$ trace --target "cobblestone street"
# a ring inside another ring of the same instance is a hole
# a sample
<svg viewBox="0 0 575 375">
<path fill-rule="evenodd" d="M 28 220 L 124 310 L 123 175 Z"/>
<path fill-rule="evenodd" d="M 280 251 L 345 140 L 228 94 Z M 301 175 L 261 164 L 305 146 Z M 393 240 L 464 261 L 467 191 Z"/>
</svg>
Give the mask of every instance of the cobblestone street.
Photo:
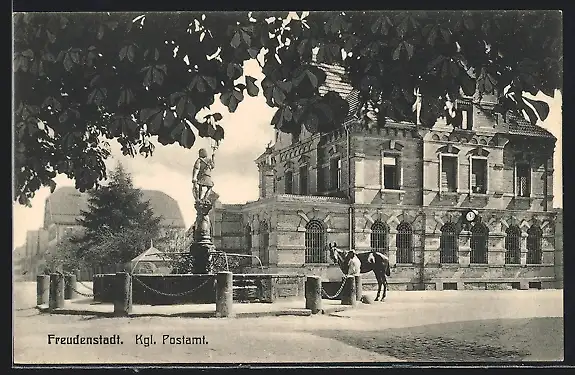
<svg viewBox="0 0 575 375">
<path fill-rule="evenodd" d="M 559 360 L 563 358 L 563 315 L 562 290 L 530 291 L 487 291 L 391 292 L 386 302 L 360 306 L 355 309 L 329 315 L 306 317 L 293 316 L 234 319 L 202 319 L 153 317 L 131 318 L 99 318 L 93 317 L 39 314 L 35 308 L 35 283 L 15 283 L 14 354 L 15 363 L 188 363 L 323 362 L 463 361 L 504 361 Z M 123 345 L 48 345 L 48 334 L 59 336 L 102 336 L 120 335 Z M 205 344 L 177 345 L 162 344 L 163 335 L 174 337 L 205 337 Z M 151 336 L 156 345 L 144 346 L 139 335 L 143 338 Z"/>
</svg>

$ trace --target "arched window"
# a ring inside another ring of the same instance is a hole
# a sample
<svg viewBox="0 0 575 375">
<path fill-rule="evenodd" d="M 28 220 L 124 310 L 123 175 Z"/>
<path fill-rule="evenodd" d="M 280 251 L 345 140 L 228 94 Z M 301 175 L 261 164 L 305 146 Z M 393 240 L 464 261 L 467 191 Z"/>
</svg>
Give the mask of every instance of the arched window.
<svg viewBox="0 0 575 375">
<path fill-rule="evenodd" d="M 413 261 L 412 248 L 413 250 L 413 233 L 412 228 L 410 224 L 406 222 L 401 222 L 397 227 L 396 241 L 397 253 L 397 263 L 412 263 Z"/>
<path fill-rule="evenodd" d="M 323 224 L 318 220 L 311 220 L 306 224 L 305 241 L 305 263 L 326 263 L 325 242 L 325 229 Z"/>
<path fill-rule="evenodd" d="M 246 252 L 249 254 L 251 254 L 252 244 L 252 231 L 250 225 L 248 225 L 245 227 L 245 231 L 244 235 L 245 239 Z"/>
<path fill-rule="evenodd" d="M 526 264 L 542 264 L 542 229 L 538 226 L 535 225 L 530 227 L 527 233 L 527 255 Z"/>
<path fill-rule="evenodd" d="M 388 228 L 386 224 L 378 220 L 372 224 L 371 228 L 371 232 L 370 241 L 372 250 L 380 252 L 386 254 L 388 250 Z"/>
<path fill-rule="evenodd" d="M 489 230 L 485 224 L 481 223 L 477 223 L 472 227 L 471 232 L 471 244 L 470 263 L 488 264 L 488 246 Z"/>
<path fill-rule="evenodd" d="M 441 229 L 440 246 L 440 263 L 458 263 L 458 258 L 457 254 L 458 250 L 458 235 L 456 227 L 454 223 L 448 222 L 443 225 Z"/>
<path fill-rule="evenodd" d="M 262 221 L 260 224 L 259 241 L 259 257 L 263 265 L 269 265 L 269 227 L 266 221 Z"/>
<path fill-rule="evenodd" d="M 520 248 L 521 240 L 521 231 L 519 227 L 514 225 L 506 229 L 505 248 L 505 264 L 520 264 L 520 260 L 521 246 Z"/>
</svg>

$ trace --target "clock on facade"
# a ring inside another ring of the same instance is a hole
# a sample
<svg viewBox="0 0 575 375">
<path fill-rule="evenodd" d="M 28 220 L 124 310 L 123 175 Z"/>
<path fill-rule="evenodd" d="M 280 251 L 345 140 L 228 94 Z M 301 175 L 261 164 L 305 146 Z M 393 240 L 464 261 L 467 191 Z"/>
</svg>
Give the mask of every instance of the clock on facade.
<svg viewBox="0 0 575 375">
<path fill-rule="evenodd" d="M 474 221 L 476 217 L 476 213 L 473 211 L 468 211 L 465 216 L 465 217 L 468 222 L 472 222 Z"/>
</svg>

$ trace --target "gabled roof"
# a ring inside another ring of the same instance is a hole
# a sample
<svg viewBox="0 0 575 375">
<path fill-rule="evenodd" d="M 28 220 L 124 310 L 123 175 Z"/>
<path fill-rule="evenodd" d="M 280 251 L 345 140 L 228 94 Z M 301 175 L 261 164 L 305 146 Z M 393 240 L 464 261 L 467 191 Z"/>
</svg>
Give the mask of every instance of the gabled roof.
<svg viewBox="0 0 575 375">
<path fill-rule="evenodd" d="M 44 226 L 46 227 L 52 223 L 62 225 L 77 225 L 76 218 L 80 217 L 82 211 L 88 210 L 88 193 L 81 193 L 73 187 L 60 187 L 46 199 L 45 213 L 46 211 Z M 166 227 L 185 228 L 184 221 L 178 203 L 170 196 L 160 191 L 150 190 L 142 190 L 142 199 L 148 201 L 155 214 L 162 217 L 161 226 Z"/>
<path fill-rule="evenodd" d="M 545 129 L 537 125 L 533 125 L 525 121 L 518 120 L 517 122 L 511 122 L 509 125 L 509 134 L 524 136 L 542 137 L 545 138 L 556 140 L 556 137 L 551 133 Z"/>
<path fill-rule="evenodd" d="M 152 245 L 148 249 L 130 261 L 131 263 L 144 262 L 152 262 L 165 261 L 164 252 L 156 248 Z"/>
</svg>

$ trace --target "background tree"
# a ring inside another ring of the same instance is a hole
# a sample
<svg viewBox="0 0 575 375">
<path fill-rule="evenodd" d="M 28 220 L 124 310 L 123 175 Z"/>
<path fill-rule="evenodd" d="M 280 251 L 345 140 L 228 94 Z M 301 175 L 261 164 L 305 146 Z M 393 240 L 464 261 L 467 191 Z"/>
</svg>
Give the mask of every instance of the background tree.
<svg viewBox="0 0 575 375">
<path fill-rule="evenodd" d="M 42 259 L 38 262 L 42 268 L 43 267 L 53 272 L 59 270 L 66 272 L 74 273 L 86 267 L 90 267 L 90 264 L 84 259 L 79 256 L 80 254 L 78 242 L 82 235 L 82 230 L 77 230 L 77 231 L 67 233 L 56 243 L 48 247 L 45 253 L 42 254 Z"/>
<path fill-rule="evenodd" d="M 54 178 L 59 172 L 74 180 L 82 192 L 106 177 L 105 159 L 111 154 L 102 138 L 115 139 L 122 145 L 123 154 L 151 154 L 154 146 L 149 139 L 155 136 L 162 145 L 176 143 L 190 149 L 197 136 L 221 140 L 224 135 L 220 113 L 209 113 L 216 97 L 233 113 L 246 95 L 255 96 L 262 90 L 268 105 L 277 109 L 270 123 L 283 132 L 298 133 L 303 125 L 312 132 L 327 132 L 340 125 L 348 110 L 346 102 L 332 91 L 321 96 L 319 88 L 327 78 L 317 63 L 339 64 L 346 69 L 348 82 L 359 92 L 360 108 L 373 108 L 383 126 L 386 119 L 415 121 L 413 107 L 418 92 L 421 96 L 420 125 L 431 126 L 442 113 L 446 100 L 454 101 L 462 94 L 495 94 L 500 101 L 499 112 L 513 111 L 534 123 L 547 117 L 549 109 L 546 103 L 525 98 L 522 93 L 553 95 L 556 89 L 561 90 L 563 66 L 561 13 L 557 11 L 505 11 L 315 12 L 293 16 L 283 12 L 231 12 L 194 13 L 186 12 L 135 14 L 124 13 L 76 14 L 14 14 L 15 130 L 15 199 L 25 205 L 41 186 L 55 187 Z M 259 86 L 254 77 L 244 75 L 244 61 L 257 59 L 265 77 Z M 314 50 L 317 54 L 316 63 L 312 59 Z"/>
<path fill-rule="evenodd" d="M 160 231 L 161 216 L 155 216 L 148 201 L 142 201 L 142 192 L 133 186 L 130 175 L 125 171 L 120 163 L 111 173 L 109 183 L 94 190 L 89 191 L 89 209 L 81 213 L 82 217 L 76 220 L 83 228 L 83 234 L 72 239 L 76 246 L 76 257 L 93 266 L 105 266 L 128 262 L 150 246 L 152 240 L 157 241 Z"/>
</svg>

